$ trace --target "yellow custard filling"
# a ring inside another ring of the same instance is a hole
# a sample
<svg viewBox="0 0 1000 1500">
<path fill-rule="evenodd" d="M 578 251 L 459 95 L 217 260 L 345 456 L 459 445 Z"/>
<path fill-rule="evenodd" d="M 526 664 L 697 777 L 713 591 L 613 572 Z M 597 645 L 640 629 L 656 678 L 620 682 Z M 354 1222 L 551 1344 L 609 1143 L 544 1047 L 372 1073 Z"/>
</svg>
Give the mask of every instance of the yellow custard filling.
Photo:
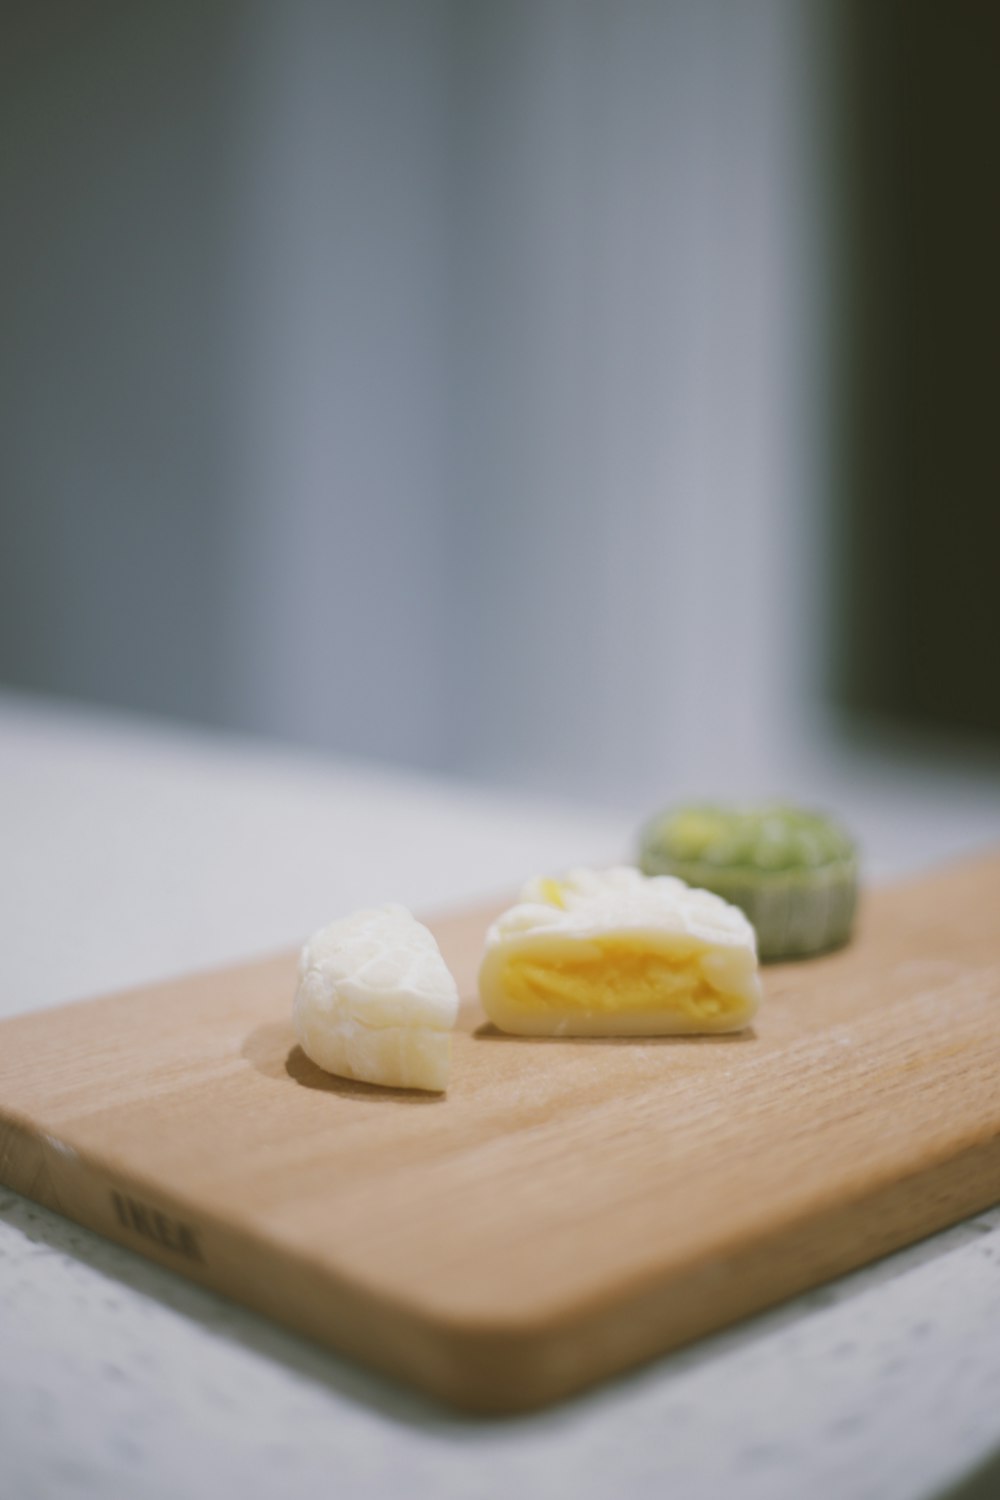
<svg viewBox="0 0 1000 1500">
<path fill-rule="evenodd" d="M 540 893 L 545 902 L 560 909 L 565 909 L 564 890 L 563 885 L 557 880 L 553 878 L 542 878 L 539 883 Z"/>
<path fill-rule="evenodd" d="M 508 1003 L 526 1012 L 553 1011 L 597 1014 L 666 1012 L 699 1021 L 717 1021 L 747 1009 L 744 997 L 719 991 L 705 979 L 697 954 L 676 954 L 634 947 L 620 941 L 589 940 L 577 954 L 546 955 L 527 951 L 510 955 L 503 967 L 501 984 Z"/>
</svg>

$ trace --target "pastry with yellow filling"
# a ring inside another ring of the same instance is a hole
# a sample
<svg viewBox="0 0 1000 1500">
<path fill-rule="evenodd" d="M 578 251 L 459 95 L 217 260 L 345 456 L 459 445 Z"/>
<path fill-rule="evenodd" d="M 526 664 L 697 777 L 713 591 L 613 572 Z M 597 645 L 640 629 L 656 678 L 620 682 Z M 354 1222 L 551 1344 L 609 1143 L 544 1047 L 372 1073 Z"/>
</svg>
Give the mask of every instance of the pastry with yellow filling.
<svg viewBox="0 0 1000 1500">
<path fill-rule="evenodd" d="M 741 911 L 718 896 L 668 876 L 647 877 L 633 867 L 615 867 L 607 870 L 575 869 L 560 879 L 537 877 L 523 888 L 519 901 L 490 927 L 479 975 L 480 999 L 491 1022 L 506 1033 L 542 1036 L 634 1036 L 730 1032 L 746 1028 L 758 1008 L 760 991 L 754 929 Z"/>
<path fill-rule="evenodd" d="M 850 937 L 857 897 L 858 853 L 852 837 L 835 821 L 823 813 L 779 802 L 745 806 L 698 804 L 675 807 L 654 818 L 642 832 L 639 865 L 647 875 L 668 874 L 716 893 L 741 908 L 754 926 L 762 961 L 809 957 L 843 945 Z"/>
</svg>

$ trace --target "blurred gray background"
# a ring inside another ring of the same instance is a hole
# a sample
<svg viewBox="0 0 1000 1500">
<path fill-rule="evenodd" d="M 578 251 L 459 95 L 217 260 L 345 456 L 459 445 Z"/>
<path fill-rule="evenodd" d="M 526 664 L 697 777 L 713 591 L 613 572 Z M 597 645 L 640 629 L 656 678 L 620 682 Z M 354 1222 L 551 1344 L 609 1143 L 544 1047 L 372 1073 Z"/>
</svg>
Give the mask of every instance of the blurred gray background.
<svg viewBox="0 0 1000 1500">
<path fill-rule="evenodd" d="M 658 797 L 668 788 L 770 789 L 847 732 L 892 730 L 993 756 L 1000 736 L 998 693 L 997 243 L 984 193 L 997 135 L 998 6 L 819 3 L 815 0 L 365 0 L 15 1 L 4 6 L 0 74 L 0 525 L 0 682 L 513 786 L 608 802 Z"/>
</svg>

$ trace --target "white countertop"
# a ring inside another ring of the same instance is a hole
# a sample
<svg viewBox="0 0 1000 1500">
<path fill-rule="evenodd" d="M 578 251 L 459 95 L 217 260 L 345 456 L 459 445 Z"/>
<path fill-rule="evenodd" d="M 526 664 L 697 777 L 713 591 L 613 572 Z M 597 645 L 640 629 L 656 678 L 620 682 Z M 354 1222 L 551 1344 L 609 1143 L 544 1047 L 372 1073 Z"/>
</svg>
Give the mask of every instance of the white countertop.
<svg viewBox="0 0 1000 1500">
<path fill-rule="evenodd" d="M 679 1496 L 686 1500 L 922 1500 L 961 1480 L 1000 1451 L 1000 1208 L 550 1412 L 516 1420 L 481 1421 L 455 1416 L 350 1364 L 0 1188 L 0 1500 L 258 1498 L 268 1496 L 490 1500 L 511 1497 Z M 511 888 L 533 869 L 626 856 L 635 820 L 534 803 L 417 777 L 0 695 L 0 903 L 5 914 L 0 962 L 0 1016 L 286 945 L 345 906 L 394 898 L 425 911 Z M 864 820 L 874 868 L 883 873 L 1000 837 L 996 782 L 913 784 L 882 769 L 857 784 L 845 813 Z M 996 1473 L 980 1493 L 1000 1494 Z"/>
</svg>

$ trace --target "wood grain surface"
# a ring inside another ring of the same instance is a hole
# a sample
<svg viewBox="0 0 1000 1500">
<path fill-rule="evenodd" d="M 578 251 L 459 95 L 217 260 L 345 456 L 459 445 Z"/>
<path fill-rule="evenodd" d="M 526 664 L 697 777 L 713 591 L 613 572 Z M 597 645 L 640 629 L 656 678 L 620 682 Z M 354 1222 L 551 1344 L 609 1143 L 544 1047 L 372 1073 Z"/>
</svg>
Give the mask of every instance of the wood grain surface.
<svg viewBox="0 0 1000 1500">
<path fill-rule="evenodd" d="M 488 910 L 470 911 L 432 923 L 466 1000 L 455 1042 L 452 1086 L 446 1098 L 383 1090 L 322 1075 L 297 1049 L 289 1022 L 296 956 L 288 955 L 17 1018 L 0 1025 L 0 1180 L 110 1237 L 340 1349 L 470 1410 L 506 1411 L 533 1408 L 890 1251 L 1000 1199 L 1000 857 L 986 857 L 867 897 L 856 942 L 836 955 L 765 970 L 765 1001 L 753 1031 L 739 1036 L 628 1041 L 508 1039 L 487 1027 L 473 995 Z"/>
</svg>

